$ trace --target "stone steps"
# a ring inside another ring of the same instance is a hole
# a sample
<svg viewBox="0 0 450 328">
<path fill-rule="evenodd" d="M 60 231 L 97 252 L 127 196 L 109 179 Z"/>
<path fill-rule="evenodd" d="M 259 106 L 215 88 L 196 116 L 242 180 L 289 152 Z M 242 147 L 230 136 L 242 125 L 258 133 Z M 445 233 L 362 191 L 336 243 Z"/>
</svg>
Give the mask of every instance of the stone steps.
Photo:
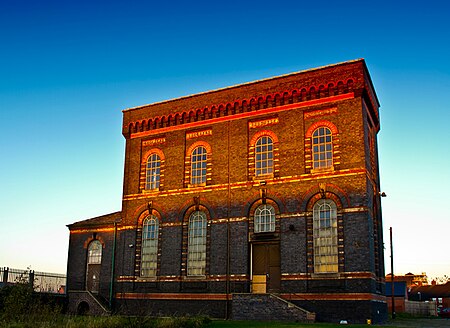
<svg viewBox="0 0 450 328">
<path fill-rule="evenodd" d="M 233 294 L 232 303 L 232 320 L 249 320 L 272 321 L 290 321 L 310 323 L 315 322 L 315 314 L 305 310 L 289 302 L 274 294 Z"/>
</svg>

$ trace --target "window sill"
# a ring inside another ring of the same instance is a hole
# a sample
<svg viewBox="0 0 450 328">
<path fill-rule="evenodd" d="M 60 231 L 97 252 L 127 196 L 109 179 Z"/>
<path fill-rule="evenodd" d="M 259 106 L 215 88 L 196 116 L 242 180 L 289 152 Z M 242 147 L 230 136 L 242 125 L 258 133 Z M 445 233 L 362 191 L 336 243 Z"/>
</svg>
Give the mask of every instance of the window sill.
<svg viewBox="0 0 450 328">
<path fill-rule="evenodd" d="M 272 179 L 274 178 L 274 174 L 272 172 L 271 174 L 267 174 L 263 175 L 253 176 L 252 180 L 254 181 L 258 181 L 263 180 Z"/>
<path fill-rule="evenodd" d="M 140 282 L 156 282 L 158 279 L 158 277 L 154 276 L 156 277 L 137 277 L 136 280 Z"/>
<path fill-rule="evenodd" d="M 313 174 L 324 173 L 330 172 L 334 172 L 334 166 L 329 167 L 325 168 L 311 169 L 311 173 Z"/>
<path fill-rule="evenodd" d="M 323 279 L 332 278 L 330 279 L 340 278 L 340 273 L 338 272 L 331 272 L 333 273 L 327 272 L 323 272 L 325 273 L 313 273 L 311 274 L 311 278 L 316 278 Z"/>
<path fill-rule="evenodd" d="M 206 186 L 206 181 L 205 183 L 197 184 L 189 184 L 188 183 L 187 188 L 191 188 L 204 187 Z"/>
<path fill-rule="evenodd" d="M 195 275 L 197 276 L 187 276 L 183 279 L 188 280 L 202 280 L 206 279 L 206 275 L 197 275 L 199 276 Z"/>
<path fill-rule="evenodd" d="M 144 189 L 143 188 L 142 193 L 148 194 L 157 193 L 160 191 L 159 188 L 154 188 L 156 189 Z"/>
</svg>

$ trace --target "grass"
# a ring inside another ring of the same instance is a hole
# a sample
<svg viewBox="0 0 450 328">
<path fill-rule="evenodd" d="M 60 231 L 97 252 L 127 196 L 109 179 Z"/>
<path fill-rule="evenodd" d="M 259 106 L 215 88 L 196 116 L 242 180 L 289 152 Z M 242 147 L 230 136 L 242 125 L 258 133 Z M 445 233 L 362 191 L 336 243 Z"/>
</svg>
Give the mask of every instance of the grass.
<svg viewBox="0 0 450 328">
<path fill-rule="evenodd" d="M 41 316 L 23 317 L 12 320 L 0 320 L 0 327 L 5 328 L 58 328 L 62 327 L 69 328 L 206 328 L 211 320 L 206 317 L 179 317 L 161 318 L 139 317 L 107 316 L 78 316 L 56 315 L 51 317 L 47 316 Z"/>
<path fill-rule="evenodd" d="M 162 318 L 140 317 L 108 316 L 104 317 L 56 315 L 52 317 L 45 316 L 40 318 L 37 316 L 15 320 L 4 321 L 0 320 L 0 327 L 5 328 L 57 328 L 61 327 L 70 328 L 319 328 L 350 327 L 355 328 L 370 327 L 365 324 L 352 324 L 344 325 L 328 323 L 315 323 L 311 324 L 288 322 L 271 322 L 249 321 L 215 320 L 211 320 L 206 317 L 178 317 Z M 427 327 L 429 323 L 436 321 L 429 318 L 425 319 L 410 317 L 405 318 L 401 317 L 382 326 L 384 328 Z"/>
</svg>

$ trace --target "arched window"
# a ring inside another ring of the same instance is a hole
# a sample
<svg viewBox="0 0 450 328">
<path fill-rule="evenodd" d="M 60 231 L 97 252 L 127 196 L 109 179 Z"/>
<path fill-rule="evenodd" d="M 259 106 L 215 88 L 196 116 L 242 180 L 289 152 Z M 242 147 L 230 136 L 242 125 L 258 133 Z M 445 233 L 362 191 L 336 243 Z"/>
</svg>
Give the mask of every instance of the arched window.
<svg viewBox="0 0 450 328">
<path fill-rule="evenodd" d="M 260 206 L 255 210 L 254 219 L 254 233 L 265 232 L 271 232 L 275 231 L 275 211 L 274 207 L 270 205 L 265 204 Z"/>
<path fill-rule="evenodd" d="M 187 276 L 198 276 L 205 275 L 206 269 L 206 245 L 207 225 L 207 221 L 206 214 L 201 211 L 195 211 L 190 215 L 188 229 L 188 245 L 187 268 Z"/>
<path fill-rule="evenodd" d="M 160 156 L 154 153 L 149 156 L 147 160 L 146 171 L 146 185 L 145 189 L 148 190 L 155 190 L 159 189 L 160 183 L 160 175 L 161 161 Z"/>
<path fill-rule="evenodd" d="M 200 146 L 195 148 L 192 152 L 191 157 L 191 184 L 195 185 L 202 184 L 206 184 L 207 152 L 206 147 Z"/>
<path fill-rule="evenodd" d="M 337 222 L 337 209 L 336 205 L 332 200 L 326 199 L 321 199 L 314 204 L 313 213 L 313 228 L 314 250 L 314 273 L 323 273 L 338 272 L 338 245 Z"/>
<path fill-rule="evenodd" d="M 333 164 L 333 160 L 332 156 L 333 154 L 332 133 L 330 129 L 323 126 L 318 128 L 313 132 L 312 137 L 312 142 L 313 150 L 312 148 L 313 162 L 313 169 L 324 169 L 331 168 Z"/>
<path fill-rule="evenodd" d="M 101 241 L 95 240 L 89 244 L 88 253 L 88 264 L 101 264 L 102 252 L 102 246 L 100 242 Z"/>
<path fill-rule="evenodd" d="M 144 219 L 142 229 L 142 235 L 141 258 L 141 277 L 155 277 L 157 270 L 158 239 L 159 229 L 159 223 L 157 218 L 152 215 Z"/>
<path fill-rule="evenodd" d="M 88 247 L 87 261 L 86 284 L 86 289 L 91 292 L 96 293 L 99 291 L 100 279 L 101 266 L 102 254 L 102 243 L 98 240 L 93 240 Z"/>
<path fill-rule="evenodd" d="M 267 136 L 261 136 L 257 141 L 255 145 L 255 175 L 260 176 L 274 173 L 273 172 L 273 141 L 271 137 Z"/>
</svg>

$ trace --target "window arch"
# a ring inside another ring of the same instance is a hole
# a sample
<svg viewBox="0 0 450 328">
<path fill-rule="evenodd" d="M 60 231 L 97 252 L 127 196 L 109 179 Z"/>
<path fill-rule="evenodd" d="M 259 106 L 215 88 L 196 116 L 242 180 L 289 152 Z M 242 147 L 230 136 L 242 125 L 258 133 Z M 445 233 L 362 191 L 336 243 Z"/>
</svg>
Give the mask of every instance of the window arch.
<svg viewBox="0 0 450 328">
<path fill-rule="evenodd" d="M 256 208 L 254 216 L 254 233 L 267 232 L 275 232 L 275 210 L 273 206 L 267 204 L 263 204 Z"/>
<path fill-rule="evenodd" d="M 161 166 L 161 159 L 159 155 L 155 153 L 153 153 L 148 157 L 146 167 L 146 182 L 145 189 L 148 190 L 158 190 L 160 186 Z"/>
<path fill-rule="evenodd" d="M 157 273 L 157 267 L 158 245 L 159 226 L 159 222 L 157 217 L 153 215 L 150 215 L 144 219 L 142 225 L 142 233 L 141 256 L 141 271 L 140 273 L 142 277 L 155 277 Z"/>
<path fill-rule="evenodd" d="M 327 273 L 338 272 L 338 238 L 337 215 L 337 208 L 335 202 L 329 199 L 320 199 L 315 204 L 313 208 L 313 229 L 314 251 L 314 273 Z"/>
<path fill-rule="evenodd" d="M 269 136 L 261 136 L 257 141 L 255 145 L 255 176 L 261 176 L 271 174 L 273 174 L 273 139 Z"/>
<path fill-rule="evenodd" d="M 332 134 L 331 130 L 327 127 L 321 126 L 314 131 L 312 135 L 312 145 L 313 169 L 327 169 L 333 167 L 333 149 Z"/>
<path fill-rule="evenodd" d="M 195 211 L 189 216 L 188 229 L 188 243 L 187 266 L 187 276 L 200 276 L 205 275 L 206 271 L 206 250 L 207 228 L 207 218 L 206 214 L 202 211 Z"/>
<path fill-rule="evenodd" d="M 192 151 L 191 156 L 191 185 L 200 185 L 206 183 L 207 167 L 207 152 L 206 148 L 202 146 L 198 146 Z"/>
</svg>

